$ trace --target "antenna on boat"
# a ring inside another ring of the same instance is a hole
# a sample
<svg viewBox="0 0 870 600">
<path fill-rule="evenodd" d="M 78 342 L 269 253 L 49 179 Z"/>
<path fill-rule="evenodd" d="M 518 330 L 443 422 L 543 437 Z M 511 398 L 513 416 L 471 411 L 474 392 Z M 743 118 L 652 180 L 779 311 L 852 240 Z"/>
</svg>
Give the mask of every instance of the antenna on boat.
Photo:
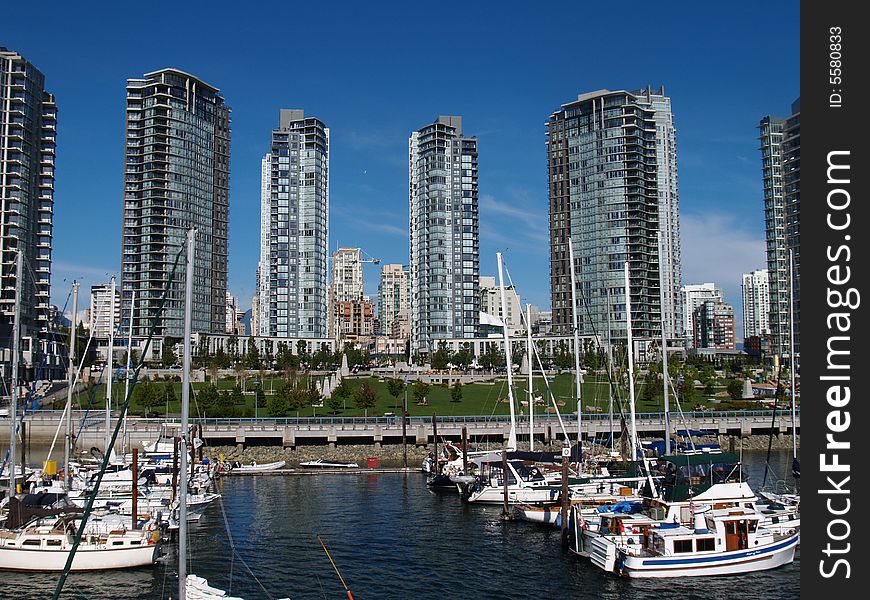
<svg viewBox="0 0 870 600">
<path fill-rule="evenodd" d="M 344 580 L 337 566 L 331 556 L 327 548 L 320 535 L 321 534 L 316 534 L 317 538 L 324 550 L 332 566 L 339 578 L 342 584 L 346 591 L 349 600 L 354 600 L 352 593 L 349 589 Z"/>
<path fill-rule="evenodd" d="M 507 442 L 507 451 L 513 451 L 517 450 L 516 420 L 512 387 L 513 386 L 512 373 L 511 343 L 508 330 L 506 301 L 503 274 L 503 261 L 501 252 L 497 252 L 498 274 L 501 302 L 503 326 L 504 349 L 506 365 L 508 400 L 510 415 L 510 427 L 509 436 Z"/>
</svg>

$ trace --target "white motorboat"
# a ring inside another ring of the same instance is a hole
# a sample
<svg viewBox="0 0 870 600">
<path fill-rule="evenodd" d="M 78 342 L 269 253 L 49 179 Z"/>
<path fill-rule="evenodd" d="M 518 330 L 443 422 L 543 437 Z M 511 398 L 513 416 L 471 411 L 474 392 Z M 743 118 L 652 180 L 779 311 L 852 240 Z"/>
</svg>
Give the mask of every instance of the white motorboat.
<svg viewBox="0 0 870 600">
<path fill-rule="evenodd" d="M 300 467 L 311 468 L 359 468 L 358 463 L 349 461 L 341 461 L 322 459 L 315 459 L 315 460 L 303 462 L 299 464 Z"/>
<path fill-rule="evenodd" d="M 589 552 L 593 563 L 608 572 L 635 578 L 724 575 L 772 569 L 792 562 L 800 537 L 797 531 L 781 534 L 759 525 L 762 517 L 757 510 L 745 509 L 711 509 L 695 513 L 695 524 L 693 528 L 675 524 L 660 526 L 626 539 L 603 536 L 593 540 Z"/>
</svg>

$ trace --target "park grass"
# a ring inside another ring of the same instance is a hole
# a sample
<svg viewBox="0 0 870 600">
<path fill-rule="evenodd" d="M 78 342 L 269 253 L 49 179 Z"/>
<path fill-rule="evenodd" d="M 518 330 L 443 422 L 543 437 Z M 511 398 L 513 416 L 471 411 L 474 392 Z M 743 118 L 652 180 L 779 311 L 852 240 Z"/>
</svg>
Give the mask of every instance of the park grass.
<svg viewBox="0 0 870 600">
<path fill-rule="evenodd" d="M 408 411 L 411 416 L 430 416 L 434 413 L 440 416 L 488 416 L 509 414 L 506 378 L 485 383 L 463 384 L 461 402 L 452 401 L 450 388 L 445 385 L 431 384 L 425 405 L 416 404 L 413 381 L 407 392 Z M 344 379 L 351 392 L 341 408 L 334 414 L 328 403 L 321 407 L 306 407 L 298 411 L 293 411 L 285 416 L 316 417 L 332 416 L 345 417 L 369 416 L 381 416 L 387 413 L 401 414 L 403 397 L 395 398 L 388 392 L 386 379 L 369 376 L 352 376 Z M 607 379 L 587 376 L 582 386 L 583 412 L 608 414 L 609 404 Z M 561 413 L 575 413 L 577 408 L 573 399 L 574 379 L 573 374 L 566 372 L 553 377 L 550 388 Z M 246 380 L 245 404 L 234 407 L 238 416 L 271 417 L 266 407 L 254 408 L 254 377 Z M 74 400 L 74 407 L 99 411 L 105 408 L 105 386 L 101 384 L 90 395 L 82 393 Z M 353 392 L 366 381 L 376 392 L 376 405 L 366 411 L 355 407 Z M 643 382 L 636 391 L 636 412 L 659 412 L 663 410 L 663 397 L 658 395 L 649 400 L 643 400 Z M 519 414 L 528 414 L 527 377 L 519 376 L 514 381 L 514 393 Z M 158 410 L 160 414 L 176 415 L 180 413 L 181 383 L 156 381 L 159 386 L 172 385 L 176 400 Z M 264 378 L 262 385 L 267 400 L 284 381 L 281 377 Z M 698 398 L 682 408 L 687 411 L 696 406 L 715 408 L 719 406 L 698 394 Z M 232 390 L 237 384 L 235 378 L 219 380 L 216 384 L 219 390 Z M 548 397 L 542 377 L 534 377 L 535 394 Z M 124 384 L 117 384 L 113 391 L 113 405 L 123 398 Z M 130 410 L 131 415 L 144 415 L 144 408 L 132 400 Z M 628 411 L 627 392 L 621 389 L 618 394 L 624 411 Z M 202 416 L 196 404 L 195 393 L 191 400 L 191 416 Z M 204 383 L 192 383 L 194 392 L 203 387 Z M 300 378 L 301 385 L 307 385 L 310 381 L 304 376 Z M 537 406 L 535 414 L 544 414 L 544 407 Z M 619 414 L 619 406 L 615 404 L 614 413 Z M 716 393 L 725 388 L 715 388 Z M 672 411 L 676 408 L 672 400 Z"/>
</svg>

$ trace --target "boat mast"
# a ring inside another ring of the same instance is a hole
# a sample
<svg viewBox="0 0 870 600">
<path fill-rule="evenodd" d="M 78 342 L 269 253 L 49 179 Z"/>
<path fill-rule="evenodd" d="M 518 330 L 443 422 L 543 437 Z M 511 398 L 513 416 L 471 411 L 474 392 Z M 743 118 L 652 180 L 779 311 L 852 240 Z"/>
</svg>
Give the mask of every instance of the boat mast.
<svg viewBox="0 0 870 600">
<path fill-rule="evenodd" d="M 529 370 L 528 375 L 529 401 L 529 416 L 530 436 L 529 440 L 530 444 L 530 451 L 534 452 L 534 404 L 533 381 L 532 335 L 531 326 L 531 305 L 527 303 L 526 308 L 527 342 L 527 348 L 528 366 Z"/>
<path fill-rule="evenodd" d="M 21 328 L 21 310 L 24 276 L 25 278 L 23 241 L 19 240 L 19 245 L 17 257 L 16 286 L 16 299 L 14 311 L 14 323 L 10 391 L 10 414 L 11 430 L 10 435 L 9 482 L 10 498 L 15 495 L 17 478 L 16 465 L 16 444 L 17 428 L 19 363 Z M 22 465 L 22 475 L 26 466 Z"/>
<path fill-rule="evenodd" d="M 671 450 L 670 429 L 669 398 L 668 390 L 669 382 L 667 343 L 665 319 L 665 295 L 663 265 L 664 248 L 660 230 L 658 232 L 659 268 L 661 331 L 662 335 L 661 344 L 663 367 L 664 401 L 665 439 L 665 454 L 670 454 Z"/>
<path fill-rule="evenodd" d="M 115 325 L 114 321 L 115 303 L 116 283 L 115 276 L 112 276 L 110 288 L 109 333 L 109 340 L 106 365 L 108 376 L 106 380 L 105 432 L 105 453 L 110 454 L 111 450 L 110 445 L 111 433 L 112 387 L 113 379 L 112 368 L 113 370 L 114 332 Z"/>
<path fill-rule="evenodd" d="M 637 460 L 637 442 L 635 408 L 635 395 L 633 369 L 634 365 L 633 356 L 633 341 L 631 315 L 631 304 L 629 274 L 629 264 L 627 260 L 624 265 L 625 301 L 626 315 L 627 337 L 628 374 L 629 388 L 630 420 L 630 429 L 632 457 L 632 461 Z"/>
<path fill-rule="evenodd" d="M 609 423 L 611 447 L 611 451 L 615 451 L 615 440 L 613 424 L 613 387 L 612 383 L 613 379 L 612 365 L 613 359 L 611 333 L 611 306 L 610 287 L 606 287 L 607 305 L 607 356 L 609 408 Z"/>
<path fill-rule="evenodd" d="M 186 590 L 187 526 L 187 500 L 188 478 L 187 462 L 188 458 L 188 431 L 190 392 L 190 378 L 191 350 L 190 346 L 193 293 L 193 265 L 196 229 L 190 228 L 187 233 L 187 254 L 185 292 L 182 387 L 181 424 L 180 430 L 181 442 L 178 497 L 179 501 L 179 545 L 178 549 L 179 563 L 178 569 L 179 577 L 179 592 L 178 596 L 180 600 L 186 600 Z"/>
<path fill-rule="evenodd" d="M 76 319 L 77 310 L 79 284 L 74 280 L 72 286 L 72 315 L 69 338 L 69 350 L 68 354 L 69 362 L 69 379 L 67 399 L 65 410 L 65 417 L 67 428 L 64 455 L 64 486 L 69 491 L 71 479 L 69 470 L 70 468 L 70 456 L 72 445 L 73 431 L 71 417 L 71 407 L 76 377 L 75 356 L 77 317 Z"/>
<path fill-rule="evenodd" d="M 128 340 L 127 347 L 127 355 L 125 379 L 125 392 L 124 394 L 125 402 L 129 394 L 130 378 L 130 374 L 132 362 L 132 346 L 133 324 L 135 297 L 135 289 L 131 293 Z M 127 434 L 127 416 L 125 412 L 123 424 L 122 454 L 124 455 L 126 462 Z"/>
<path fill-rule="evenodd" d="M 575 384 L 577 415 L 578 463 L 582 458 L 582 425 L 581 392 L 582 376 L 580 366 L 579 329 L 578 320 L 578 313 L 576 295 L 576 281 L 574 260 L 573 245 L 570 236 L 568 240 L 571 281 L 572 315 L 573 336 L 575 363 Z"/>
<path fill-rule="evenodd" d="M 517 448 L 516 419 L 513 394 L 512 389 L 512 371 L 511 346 L 508 329 L 506 300 L 503 276 L 503 262 L 501 253 L 497 252 L 498 273 L 501 303 L 503 327 L 503 334 L 507 372 L 508 399 L 510 415 L 510 428 L 507 445 L 507 451 L 515 451 Z"/>
<path fill-rule="evenodd" d="M 793 459 L 797 460 L 796 441 L 796 415 L 795 396 L 796 366 L 794 344 L 794 300 L 793 296 L 794 292 L 793 265 L 794 258 L 793 254 L 793 250 L 789 249 L 789 306 L 790 316 L 789 320 L 790 328 L 790 375 L 791 397 L 791 405 L 793 453 Z"/>
</svg>

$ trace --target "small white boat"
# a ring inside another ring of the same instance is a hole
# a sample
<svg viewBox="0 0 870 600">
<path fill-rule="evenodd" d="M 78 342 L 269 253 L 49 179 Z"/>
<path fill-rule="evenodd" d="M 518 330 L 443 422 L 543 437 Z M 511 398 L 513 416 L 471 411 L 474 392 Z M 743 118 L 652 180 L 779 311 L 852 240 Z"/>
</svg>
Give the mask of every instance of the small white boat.
<svg viewBox="0 0 870 600">
<path fill-rule="evenodd" d="M 188 574 L 185 583 L 186 593 L 186 597 L 191 600 L 209 600 L 213 599 L 230 600 L 244 600 L 239 597 L 227 596 L 227 592 L 218 588 L 215 588 L 209 585 L 207 579 L 192 574 Z"/>
<path fill-rule="evenodd" d="M 311 468 L 359 468 L 359 464 L 355 462 L 320 459 L 303 462 L 299 464 L 300 467 Z"/>
<path fill-rule="evenodd" d="M 280 461 L 259 464 L 255 461 L 253 461 L 247 465 L 240 464 L 232 467 L 232 472 L 237 473 L 256 473 L 276 470 L 285 466 L 286 461 L 282 460 Z"/>
</svg>

